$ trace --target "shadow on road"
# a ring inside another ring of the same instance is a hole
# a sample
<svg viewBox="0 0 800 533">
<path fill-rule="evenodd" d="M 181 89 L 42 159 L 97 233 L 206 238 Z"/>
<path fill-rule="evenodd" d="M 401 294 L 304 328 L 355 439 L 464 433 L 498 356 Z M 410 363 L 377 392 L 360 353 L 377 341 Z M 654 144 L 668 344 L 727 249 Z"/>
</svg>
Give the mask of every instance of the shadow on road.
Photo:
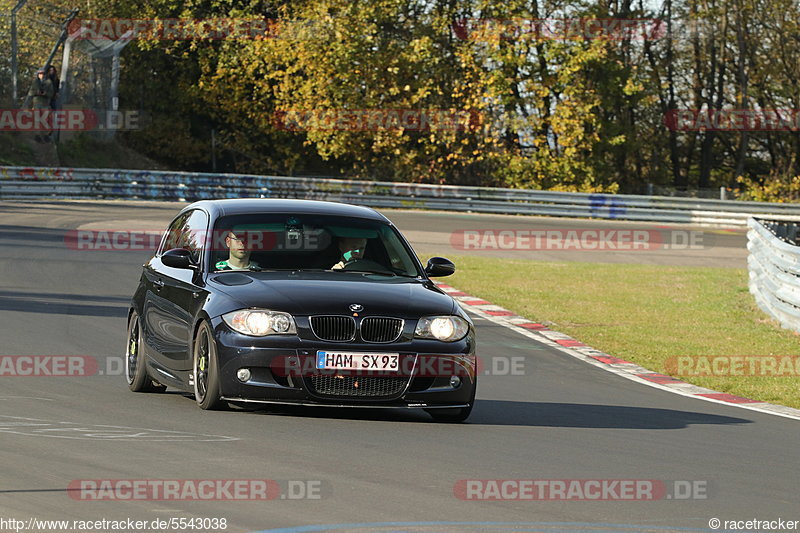
<svg viewBox="0 0 800 533">
<path fill-rule="evenodd" d="M 686 411 L 653 408 L 603 405 L 487 400 L 479 400 L 466 424 L 472 426 L 515 426 L 614 429 L 681 429 L 693 425 L 744 424 L 753 422 L 747 419 Z M 241 411 L 255 414 L 277 416 L 290 416 L 325 419 L 340 419 L 408 422 L 435 422 L 421 410 L 282 406 L 257 406 L 241 408 Z"/>
<path fill-rule="evenodd" d="M 753 422 L 747 419 L 709 414 L 698 412 L 654 408 L 610 405 L 509 401 L 500 400 L 478 400 L 468 423 L 475 425 L 501 425 L 588 428 L 626 429 L 679 429 L 694 425 L 742 424 Z"/>
<path fill-rule="evenodd" d="M 63 229 L 45 228 L 29 226 L 11 225 L 0 224 L 0 244 L 5 246 L 13 244 L 14 247 L 23 246 L 41 248 L 50 245 L 56 248 L 65 248 L 65 237 L 67 230 Z"/>
<path fill-rule="evenodd" d="M 58 314 L 78 316 L 126 317 L 129 307 L 130 297 L 97 296 L 85 295 L 77 295 L 54 293 L 36 293 L 17 291 L 8 291 L 0 290 L 0 311 L 8 311 L 51 314 Z M 115 303 L 119 305 L 105 305 L 91 302 L 100 302 Z"/>
</svg>

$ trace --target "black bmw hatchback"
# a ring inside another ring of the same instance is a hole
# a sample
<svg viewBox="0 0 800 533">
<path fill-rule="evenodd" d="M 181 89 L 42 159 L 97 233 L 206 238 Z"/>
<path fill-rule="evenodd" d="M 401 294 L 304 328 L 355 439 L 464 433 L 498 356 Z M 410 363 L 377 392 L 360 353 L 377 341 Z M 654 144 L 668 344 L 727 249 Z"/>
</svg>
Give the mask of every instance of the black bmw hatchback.
<svg viewBox="0 0 800 533">
<path fill-rule="evenodd" d="M 193 393 L 200 408 L 213 409 L 232 403 L 272 403 L 345 407 L 422 408 L 441 421 L 462 421 L 468 417 L 475 402 L 476 380 L 475 331 L 471 320 L 453 299 L 435 286 L 429 278 L 452 274 L 456 268 L 448 259 L 432 257 L 424 268 L 405 239 L 386 217 L 369 208 L 344 204 L 304 200 L 242 199 L 197 202 L 184 208 L 166 230 L 156 254 L 145 266 L 129 312 L 126 352 L 126 377 L 131 391 L 162 391 L 169 387 Z"/>
</svg>

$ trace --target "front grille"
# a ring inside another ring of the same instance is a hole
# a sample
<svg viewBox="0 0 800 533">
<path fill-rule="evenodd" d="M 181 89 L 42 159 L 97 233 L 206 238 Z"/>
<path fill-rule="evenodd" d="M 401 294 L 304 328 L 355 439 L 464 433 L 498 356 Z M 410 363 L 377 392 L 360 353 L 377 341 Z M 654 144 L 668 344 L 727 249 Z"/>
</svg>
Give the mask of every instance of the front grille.
<svg viewBox="0 0 800 533">
<path fill-rule="evenodd" d="M 355 323 L 353 317 L 332 315 L 330 316 L 315 316 L 311 317 L 311 328 L 316 337 L 323 340 L 336 342 L 349 341 L 353 339 L 355 335 Z"/>
<path fill-rule="evenodd" d="M 393 342 L 402 334 L 403 320 L 395 318 L 379 317 L 366 317 L 361 323 L 360 330 L 363 340 L 369 342 Z"/>
<path fill-rule="evenodd" d="M 320 375 L 315 375 L 306 379 L 314 393 L 325 396 L 373 397 L 392 397 L 402 393 L 410 377 L 376 377 L 354 376 Z"/>
</svg>

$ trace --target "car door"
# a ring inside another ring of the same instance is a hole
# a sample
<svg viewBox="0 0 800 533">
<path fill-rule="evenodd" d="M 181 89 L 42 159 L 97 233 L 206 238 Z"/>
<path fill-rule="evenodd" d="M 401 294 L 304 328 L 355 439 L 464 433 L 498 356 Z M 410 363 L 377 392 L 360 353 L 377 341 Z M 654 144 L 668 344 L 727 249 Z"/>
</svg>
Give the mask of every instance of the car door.
<svg viewBox="0 0 800 533">
<path fill-rule="evenodd" d="M 190 353 L 189 349 L 194 319 L 205 298 L 202 265 L 209 218 L 204 211 L 197 209 L 182 214 L 171 225 L 159 251 L 145 270 L 149 288 L 145 302 L 145 320 L 154 350 L 152 357 L 162 373 L 166 373 L 168 377 L 182 380 L 181 373 L 191 370 Z M 160 258 L 163 252 L 175 248 L 188 249 L 192 255 L 192 261 L 196 268 L 190 269 L 173 268 L 163 264 Z"/>
</svg>

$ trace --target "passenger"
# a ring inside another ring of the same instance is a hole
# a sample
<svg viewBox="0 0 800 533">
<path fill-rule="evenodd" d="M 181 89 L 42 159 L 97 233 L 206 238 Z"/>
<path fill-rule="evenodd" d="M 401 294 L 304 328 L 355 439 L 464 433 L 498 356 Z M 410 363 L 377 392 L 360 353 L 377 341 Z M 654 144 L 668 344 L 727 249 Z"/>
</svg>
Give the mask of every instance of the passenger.
<svg viewBox="0 0 800 533">
<path fill-rule="evenodd" d="M 338 246 L 341 253 L 340 261 L 331 267 L 332 270 L 336 270 L 343 269 L 347 263 L 363 258 L 367 242 L 367 238 L 347 237 L 341 237 L 338 242 Z"/>
</svg>

